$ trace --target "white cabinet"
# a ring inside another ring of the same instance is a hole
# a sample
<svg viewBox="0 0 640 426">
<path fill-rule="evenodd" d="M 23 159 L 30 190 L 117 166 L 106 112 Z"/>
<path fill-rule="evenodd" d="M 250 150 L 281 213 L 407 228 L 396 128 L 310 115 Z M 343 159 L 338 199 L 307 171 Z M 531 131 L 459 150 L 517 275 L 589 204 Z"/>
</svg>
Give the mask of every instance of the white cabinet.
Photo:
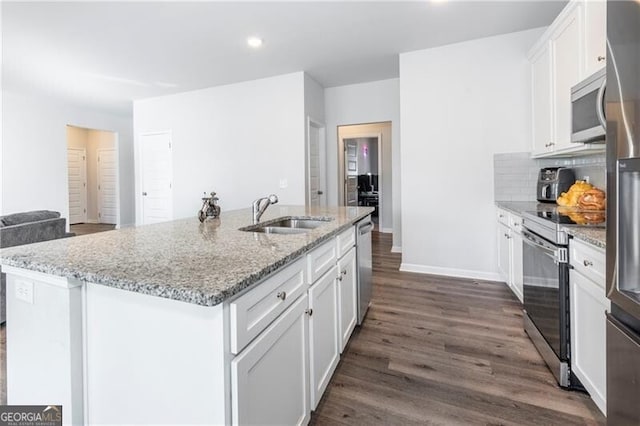
<svg viewBox="0 0 640 426">
<path fill-rule="evenodd" d="M 310 417 L 308 371 L 307 294 L 301 297 L 231 362 L 232 401 L 232 415 L 233 423 L 242 425 L 269 424 L 294 425 L 307 424 Z"/>
<path fill-rule="evenodd" d="M 593 0 L 589 1 L 585 1 L 583 5 L 583 14 L 584 28 L 583 37 L 585 45 L 584 48 L 584 68 L 585 70 L 584 77 L 591 75 L 606 65 L 606 1 Z"/>
<path fill-rule="evenodd" d="M 580 41 L 580 7 L 576 6 L 565 18 L 553 34 L 551 38 L 552 57 L 553 105 L 554 116 L 553 125 L 553 150 L 562 150 L 571 146 L 571 104 L 570 99 L 572 87 L 580 81 Z"/>
<path fill-rule="evenodd" d="M 522 220 L 520 216 L 502 209 L 497 208 L 496 212 L 497 218 L 498 271 L 502 278 L 522 303 L 523 300 L 523 243 L 521 234 Z"/>
<path fill-rule="evenodd" d="M 606 64 L 604 56 L 606 41 L 606 2 L 585 0 L 571 0 L 545 32 L 528 54 L 531 65 L 532 91 L 532 156 L 537 157 L 563 156 L 588 150 L 603 150 L 601 146 L 594 148 L 590 145 L 571 143 L 571 88 Z"/>
<path fill-rule="evenodd" d="M 338 268 L 337 272 L 338 278 L 338 295 L 339 317 L 338 321 L 339 327 L 339 341 L 340 353 L 342 353 L 357 322 L 357 279 L 356 250 L 353 246 L 338 262 Z"/>
<path fill-rule="evenodd" d="M 509 260 L 510 252 L 509 247 L 510 231 L 508 227 L 502 223 L 498 223 L 497 231 L 498 247 L 498 266 L 499 272 L 503 279 L 508 285 L 510 280 L 509 267 Z"/>
<path fill-rule="evenodd" d="M 570 272 L 571 369 L 587 390 L 593 400 L 601 411 L 606 414 L 606 319 L 605 314 L 610 308 L 610 303 L 606 297 L 604 277 L 598 272 L 592 273 L 590 269 L 599 265 L 604 265 L 605 255 L 603 251 L 597 248 L 573 239 L 570 244 L 571 256 L 570 264 L 574 267 Z M 598 259 L 593 258 L 595 253 L 599 253 Z"/>
<path fill-rule="evenodd" d="M 551 56 L 551 50 L 550 45 L 547 41 L 531 60 L 532 84 L 532 103 L 533 125 L 533 154 L 536 155 L 547 153 L 552 150 L 552 107 Z"/>
<path fill-rule="evenodd" d="M 309 288 L 309 337 L 311 409 L 316 408 L 330 380 L 339 360 L 339 348 L 338 321 L 337 268 L 334 267 Z"/>
<path fill-rule="evenodd" d="M 511 279 L 510 286 L 512 290 L 521 302 L 523 302 L 523 287 L 524 283 L 523 266 L 523 241 L 521 232 L 522 230 L 522 218 L 510 212 L 510 228 L 511 232 L 510 247 L 510 265 Z"/>
</svg>

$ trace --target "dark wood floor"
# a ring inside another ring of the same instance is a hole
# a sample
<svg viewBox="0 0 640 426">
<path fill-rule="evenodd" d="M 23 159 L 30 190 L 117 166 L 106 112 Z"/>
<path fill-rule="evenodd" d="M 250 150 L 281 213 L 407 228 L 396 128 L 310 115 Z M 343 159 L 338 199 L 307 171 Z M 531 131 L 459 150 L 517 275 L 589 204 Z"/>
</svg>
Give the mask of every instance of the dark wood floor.
<svg viewBox="0 0 640 426">
<path fill-rule="evenodd" d="M 546 425 L 605 424 L 604 418 L 586 394 L 561 390 L 523 330 L 521 305 L 504 284 L 398 272 L 401 255 L 390 253 L 392 235 L 373 233 L 374 289 L 371 307 L 361 329 L 357 328 L 325 393 L 311 421 L 316 425 L 363 424 L 403 425 L 418 424 L 489 424 Z"/>
<path fill-rule="evenodd" d="M 70 231 L 76 234 L 76 236 L 90 234 L 94 233 L 107 231 L 115 229 L 115 225 L 111 224 L 100 224 L 84 223 L 76 224 L 70 225 Z"/>
</svg>

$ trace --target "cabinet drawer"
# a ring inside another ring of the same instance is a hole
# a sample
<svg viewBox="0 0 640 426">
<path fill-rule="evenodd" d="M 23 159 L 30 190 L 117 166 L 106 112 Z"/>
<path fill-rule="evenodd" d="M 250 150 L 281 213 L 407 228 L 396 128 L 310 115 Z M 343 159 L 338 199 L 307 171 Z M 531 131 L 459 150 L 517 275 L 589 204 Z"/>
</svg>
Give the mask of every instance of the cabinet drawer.
<svg viewBox="0 0 640 426">
<path fill-rule="evenodd" d="M 237 354 L 283 312 L 302 294 L 307 290 L 304 269 L 305 259 L 301 258 L 265 280 L 247 293 L 230 303 L 230 316 L 231 330 L 230 334 L 231 344 L 231 353 Z"/>
<path fill-rule="evenodd" d="M 509 213 L 506 211 L 500 208 L 496 208 L 496 217 L 499 223 L 501 223 L 508 227 L 509 227 Z"/>
<path fill-rule="evenodd" d="M 356 238 L 355 229 L 354 225 L 348 229 L 344 231 L 337 236 L 337 240 L 338 258 L 342 258 L 349 250 L 351 247 L 355 246 Z"/>
<path fill-rule="evenodd" d="M 307 263 L 307 283 L 311 284 L 318 280 L 321 276 L 335 265 L 337 257 L 336 239 L 332 239 L 313 250 L 306 255 Z"/>
<path fill-rule="evenodd" d="M 572 239 L 570 245 L 570 264 L 579 272 L 596 283 L 600 287 L 604 288 L 605 284 L 605 252 L 598 248 L 575 239 Z"/>
</svg>

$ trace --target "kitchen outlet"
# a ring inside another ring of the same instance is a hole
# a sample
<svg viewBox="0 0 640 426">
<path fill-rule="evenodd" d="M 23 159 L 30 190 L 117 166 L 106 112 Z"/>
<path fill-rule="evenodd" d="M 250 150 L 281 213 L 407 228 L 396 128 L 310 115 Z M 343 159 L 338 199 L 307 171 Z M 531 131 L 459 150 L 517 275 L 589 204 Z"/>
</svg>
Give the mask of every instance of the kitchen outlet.
<svg viewBox="0 0 640 426">
<path fill-rule="evenodd" d="M 280 179 L 279 182 L 279 188 L 282 189 L 287 188 L 288 186 L 288 180 L 286 179 Z"/>
<path fill-rule="evenodd" d="M 15 295 L 17 299 L 25 302 L 29 304 L 33 304 L 34 295 L 33 294 L 33 282 L 20 280 L 16 280 Z"/>
</svg>

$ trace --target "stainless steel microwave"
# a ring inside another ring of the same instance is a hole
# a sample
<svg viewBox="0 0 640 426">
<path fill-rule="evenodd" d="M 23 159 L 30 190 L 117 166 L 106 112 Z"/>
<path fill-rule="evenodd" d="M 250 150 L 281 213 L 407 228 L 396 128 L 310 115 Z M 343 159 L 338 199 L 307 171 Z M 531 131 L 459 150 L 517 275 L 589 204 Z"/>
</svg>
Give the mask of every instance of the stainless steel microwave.
<svg viewBox="0 0 640 426">
<path fill-rule="evenodd" d="M 606 123 L 604 108 L 604 96 L 606 88 L 606 68 L 604 68 L 582 81 L 571 89 L 571 142 L 578 143 L 605 143 Z"/>
</svg>

